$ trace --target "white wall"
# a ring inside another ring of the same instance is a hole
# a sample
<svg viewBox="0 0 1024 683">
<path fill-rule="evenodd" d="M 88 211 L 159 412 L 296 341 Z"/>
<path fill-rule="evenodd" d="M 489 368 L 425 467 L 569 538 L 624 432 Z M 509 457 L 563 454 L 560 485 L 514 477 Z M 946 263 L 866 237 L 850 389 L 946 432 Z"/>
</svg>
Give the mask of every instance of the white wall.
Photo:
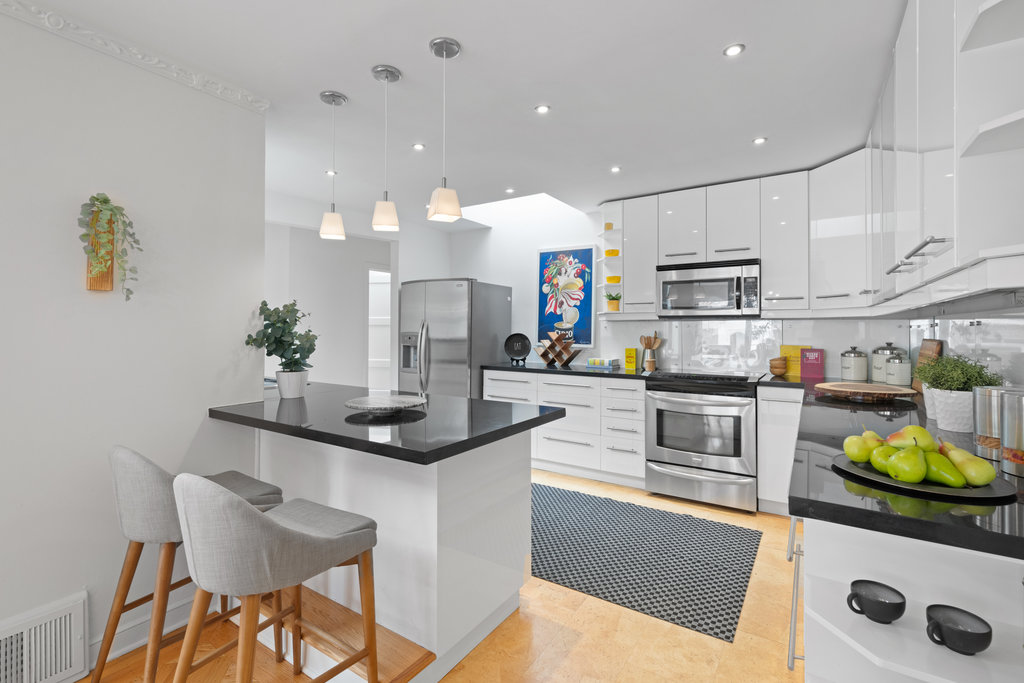
<svg viewBox="0 0 1024 683">
<path fill-rule="evenodd" d="M 264 121 L 263 117 L 9 18 L 0 16 L 0 39 L 6 62 L 0 73 L 4 123 L 0 128 L 0 189 L 5 260 L 0 279 L 6 298 L 1 444 L 4 488 L 0 501 L 0 535 L 4 540 L 0 621 L 84 588 L 89 592 L 89 640 L 99 640 L 127 545 L 118 528 L 107 456 L 113 443 L 134 447 L 170 471 L 214 472 L 232 468 L 252 472 L 254 431 L 207 419 L 208 407 L 260 399 L 261 359 L 242 345 L 260 299 L 263 262 Z M 119 292 L 85 291 L 86 258 L 78 238 L 79 205 L 95 192 L 106 192 L 131 215 L 145 252 L 133 257 L 140 271 L 134 299 L 126 304 Z M 152 591 L 156 549 L 146 549 L 132 596 Z M 191 600 L 187 590 L 172 595 L 171 608 Z M 123 621 L 149 617 L 144 607 Z M 144 638 L 145 625 L 129 634 Z M 176 576 L 185 574 L 181 556 Z M 187 606 L 174 614 L 187 618 Z"/>
</svg>

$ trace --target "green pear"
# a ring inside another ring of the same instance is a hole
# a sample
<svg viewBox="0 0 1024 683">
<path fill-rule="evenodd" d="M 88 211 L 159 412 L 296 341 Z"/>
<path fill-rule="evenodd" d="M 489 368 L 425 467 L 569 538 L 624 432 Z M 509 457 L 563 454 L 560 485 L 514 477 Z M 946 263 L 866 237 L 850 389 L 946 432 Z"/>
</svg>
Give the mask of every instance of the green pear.
<svg viewBox="0 0 1024 683">
<path fill-rule="evenodd" d="M 984 486 L 992 482 L 997 474 L 995 469 L 988 461 L 960 448 L 951 448 L 947 454 L 948 458 L 964 477 L 968 485 L 975 486 Z"/>
<path fill-rule="evenodd" d="M 896 513 L 902 516 L 926 519 L 930 517 L 928 505 L 928 501 L 922 499 L 906 496 L 894 494 L 886 494 L 885 498 L 890 508 Z"/>
<path fill-rule="evenodd" d="M 924 480 L 927 470 L 927 463 L 924 456 L 924 452 L 920 447 L 910 446 L 899 451 L 889 459 L 888 468 L 888 475 L 896 480 L 911 483 L 918 483 Z"/>
<path fill-rule="evenodd" d="M 959 516 L 988 516 L 994 514 L 997 507 L 993 506 L 959 505 L 951 511 L 951 514 Z"/>
<path fill-rule="evenodd" d="M 917 446 L 924 451 L 935 451 L 939 450 L 939 446 L 929 432 L 919 425 L 907 425 L 902 429 L 888 436 L 886 440 L 887 443 L 898 448 L 907 448 L 913 446 Z"/>
<path fill-rule="evenodd" d="M 883 445 L 876 448 L 871 452 L 870 461 L 873 467 L 879 472 L 888 476 L 888 465 L 889 459 L 896 453 L 900 451 L 897 447 Z"/>
<path fill-rule="evenodd" d="M 954 488 L 961 488 L 965 486 L 966 480 L 964 476 L 947 457 L 937 451 L 925 451 L 924 455 L 927 466 L 927 471 L 925 477 L 927 481 L 948 486 Z"/>
<path fill-rule="evenodd" d="M 873 449 L 866 439 L 860 436 L 849 436 L 845 438 L 843 445 L 844 452 L 853 462 L 867 462 Z"/>
<path fill-rule="evenodd" d="M 848 480 L 844 480 L 844 488 L 852 494 L 864 497 L 871 497 L 873 490 L 869 487 Z"/>
<path fill-rule="evenodd" d="M 865 430 L 861 435 L 869 444 L 872 449 L 879 447 L 885 443 L 884 439 L 874 431 L 870 430 Z"/>
</svg>

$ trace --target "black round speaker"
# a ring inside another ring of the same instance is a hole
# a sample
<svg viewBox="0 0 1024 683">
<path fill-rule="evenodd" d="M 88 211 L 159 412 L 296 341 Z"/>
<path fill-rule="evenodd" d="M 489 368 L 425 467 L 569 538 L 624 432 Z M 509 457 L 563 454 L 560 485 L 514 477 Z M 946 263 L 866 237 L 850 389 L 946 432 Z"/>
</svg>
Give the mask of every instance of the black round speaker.
<svg viewBox="0 0 1024 683">
<path fill-rule="evenodd" d="M 519 333 L 513 333 L 504 341 L 504 350 L 513 363 L 524 362 L 532 349 L 529 339 L 525 334 Z"/>
</svg>

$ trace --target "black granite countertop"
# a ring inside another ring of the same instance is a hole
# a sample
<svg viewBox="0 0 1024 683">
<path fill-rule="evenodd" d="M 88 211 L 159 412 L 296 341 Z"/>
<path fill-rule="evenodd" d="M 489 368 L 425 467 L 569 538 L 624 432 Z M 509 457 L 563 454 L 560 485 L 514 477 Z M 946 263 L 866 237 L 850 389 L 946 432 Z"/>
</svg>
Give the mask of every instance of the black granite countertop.
<svg viewBox="0 0 1024 683">
<path fill-rule="evenodd" d="M 404 411 L 394 418 L 371 418 L 368 414 L 345 407 L 345 401 L 371 394 L 367 388 L 321 383 L 307 385 L 306 397 L 299 399 L 280 399 L 276 389 L 266 390 L 264 401 L 210 408 L 209 417 L 296 437 L 398 459 L 417 464 L 428 465 L 564 417 L 564 408 L 498 402 L 438 395 L 427 395 L 427 404 L 421 408 Z"/>
<path fill-rule="evenodd" d="M 923 425 L 935 436 L 982 455 L 986 454 L 975 446 L 973 434 L 941 431 L 933 421 L 927 421 L 919 401 L 856 404 L 820 395 L 812 387 L 805 389 L 789 498 L 789 510 L 792 515 L 924 540 L 1024 560 L 1024 481 L 1007 474 L 1001 476 L 1018 486 L 1018 502 L 1005 505 L 971 507 L 953 506 L 860 485 L 854 485 L 831 469 L 833 457 L 842 452 L 842 443 L 846 436 L 872 430 L 884 437 L 910 424 Z"/>
<path fill-rule="evenodd" d="M 641 370 L 626 370 L 621 367 L 615 368 L 608 368 L 593 366 L 587 366 L 585 360 L 578 364 L 565 367 L 555 365 L 549 366 L 542 363 L 531 362 L 524 365 L 511 365 L 510 361 L 498 362 L 481 365 L 481 370 L 512 371 L 538 373 L 549 373 L 563 375 L 590 376 L 602 376 L 632 379 L 644 379 L 648 373 Z"/>
</svg>

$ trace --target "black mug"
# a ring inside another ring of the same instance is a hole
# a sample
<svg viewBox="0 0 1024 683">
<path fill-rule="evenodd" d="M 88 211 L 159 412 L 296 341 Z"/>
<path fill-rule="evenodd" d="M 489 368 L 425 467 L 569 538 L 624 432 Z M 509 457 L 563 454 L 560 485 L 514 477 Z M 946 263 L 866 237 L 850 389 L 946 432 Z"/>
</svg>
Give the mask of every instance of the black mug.
<svg viewBox="0 0 1024 683">
<path fill-rule="evenodd" d="M 973 655 L 988 648 L 992 640 L 991 626 L 983 619 L 965 610 L 947 605 L 936 604 L 926 607 L 927 623 L 926 634 L 932 642 L 942 645 L 960 654 Z"/>
<path fill-rule="evenodd" d="M 906 606 L 906 598 L 896 589 L 881 583 L 864 579 L 852 581 L 851 586 L 851 591 L 847 598 L 847 603 L 850 609 L 856 613 L 860 614 L 877 623 L 888 624 L 900 618 L 904 613 Z"/>
</svg>

